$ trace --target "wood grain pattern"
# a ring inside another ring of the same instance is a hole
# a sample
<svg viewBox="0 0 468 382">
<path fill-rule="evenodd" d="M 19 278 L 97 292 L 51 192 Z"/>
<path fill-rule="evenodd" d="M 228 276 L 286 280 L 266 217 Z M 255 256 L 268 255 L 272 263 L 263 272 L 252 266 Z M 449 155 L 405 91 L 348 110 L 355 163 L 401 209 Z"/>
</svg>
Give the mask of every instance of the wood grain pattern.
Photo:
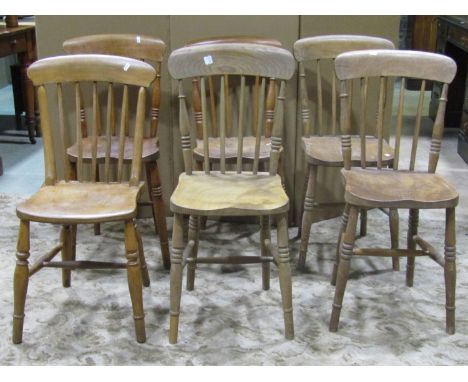
<svg viewBox="0 0 468 382">
<path fill-rule="evenodd" d="M 394 49 L 394 44 L 390 41 L 383 38 L 369 36 L 351 35 L 330 35 L 326 36 L 319 36 L 303 38 L 294 43 L 294 55 L 299 62 L 321 59 L 333 59 L 340 54 L 346 52 L 358 50 L 373 49 Z"/>
<path fill-rule="evenodd" d="M 456 71 L 456 64 L 450 57 L 435 53 L 400 50 L 396 51 L 392 50 L 370 50 L 368 51 L 363 51 L 343 53 L 336 58 L 336 74 L 340 80 L 348 80 L 352 78 L 373 77 L 379 77 L 383 76 L 388 77 L 396 76 L 407 77 L 450 83 L 454 78 Z M 420 65 L 421 59 L 425 59 L 425 65 Z"/>
<path fill-rule="evenodd" d="M 288 210 L 289 202 L 281 184 L 281 177 L 277 176 L 270 176 L 265 173 L 252 174 L 247 172 L 240 174 L 228 171 L 224 174 L 213 171 L 209 175 L 199 172 L 193 172 L 192 176 L 182 173 L 179 178 L 179 183 L 171 198 L 171 210 L 177 213 L 210 216 L 259 216 L 263 214 L 274 214 L 283 212 Z"/>
<path fill-rule="evenodd" d="M 117 83 L 124 83 L 131 85 L 148 87 L 154 80 L 156 73 L 155 69 L 146 63 L 134 59 L 122 57 L 93 54 L 79 54 L 81 55 L 51 57 L 42 59 L 33 63 L 28 69 L 28 75 L 35 86 L 51 83 L 86 81 L 97 81 Z"/>
<path fill-rule="evenodd" d="M 282 48 L 257 44 L 225 43 L 207 44 L 180 48 L 172 52 L 169 58 L 169 71 L 172 77 L 176 79 L 187 78 L 201 76 L 223 75 L 226 74 L 231 75 L 236 74 L 240 75 L 261 76 L 287 80 L 291 78 L 294 72 L 295 68 L 291 53 Z"/>
</svg>

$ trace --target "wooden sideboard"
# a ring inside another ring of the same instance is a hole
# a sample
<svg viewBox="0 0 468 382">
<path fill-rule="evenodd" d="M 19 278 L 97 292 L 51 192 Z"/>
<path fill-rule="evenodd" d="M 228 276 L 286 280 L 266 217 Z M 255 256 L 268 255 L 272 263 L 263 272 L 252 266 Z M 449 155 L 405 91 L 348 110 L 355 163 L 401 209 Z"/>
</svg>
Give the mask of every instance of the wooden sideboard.
<svg viewBox="0 0 468 382">
<path fill-rule="evenodd" d="M 448 99 L 445 122 L 447 127 L 460 127 L 457 150 L 460 156 L 468 163 L 468 79 L 467 75 L 468 63 L 468 16 L 439 16 L 438 21 L 436 51 L 451 57 L 457 62 L 457 73 L 455 78 L 449 88 Z M 433 89 L 432 99 L 430 107 L 430 113 L 431 117 L 435 117 L 435 112 L 437 105 L 436 101 L 440 95 L 441 87 L 436 85 Z"/>
<path fill-rule="evenodd" d="M 19 25 L 15 27 L 7 27 L 4 23 L 0 23 L 0 57 L 4 57 L 13 54 L 17 54 L 21 70 L 22 93 L 24 97 L 26 113 L 26 123 L 28 130 L 29 138 L 31 143 L 35 143 L 35 136 L 39 134 L 38 126 L 36 117 L 35 102 L 35 94 L 33 85 L 27 76 L 27 69 L 37 58 L 36 47 L 35 26 L 30 24 L 24 25 Z"/>
</svg>

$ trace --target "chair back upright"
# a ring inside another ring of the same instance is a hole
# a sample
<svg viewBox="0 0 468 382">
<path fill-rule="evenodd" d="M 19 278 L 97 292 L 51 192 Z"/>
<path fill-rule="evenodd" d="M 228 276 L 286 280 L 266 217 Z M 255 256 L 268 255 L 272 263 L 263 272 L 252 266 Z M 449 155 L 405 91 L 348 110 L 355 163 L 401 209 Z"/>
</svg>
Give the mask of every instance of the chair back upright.
<svg viewBox="0 0 468 382">
<path fill-rule="evenodd" d="M 114 101 L 114 85 L 123 86 L 123 92 L 118 141 L 119 145 L 117 160 L 117 182 L 123 182 L 123 165 L 125 153 L 125 132 L 129 124 L 129 88 L 136 88 L 138 92 L 135 125 L 132 139 L 133 153 L 131 163 L 130 186 L 138 186 L 141 168 L 142 147 L 145 117 L 145 101 L 148 88 L 156 77 L 156 72 L 152 66 L 135 59 L 116 56 L 89 54 L 46 58 L 35 62 L 28 68 L 28 75 L 37 89 L 43 137 L 45 161 L 45 185 L 54 185 L 57 181 L 57 166 L 58 158 L 55 158 L 54 147 L 60 147 L 61 156 L 60 161 L 65 165 L 65 181 L 75 180 L 84 181 L 83 162 L 83 135 L 81 129 L 81 101 L 82 97 L 81 86 L 91 84 L 92 90 L 92 127 L 86 144 L 91 144 L 91 182 L 95 181 L 98 162 L 104 161 L 104 181 L 110 183 L 110 161 L 115 159 L 111 154 L 112 128 L 115 124 Z M 105 136 L 100 137 L 101 115 L 99 101 L 99 88 L 107 88 L 107 102 Z M 49 101 L 55 97 L 58 113 L 58 129 L 52 128 L 49 110 Z M 77 149 L 76 174 L 68 159 L 67 147 L 76 143 Z M 105 158 L 97 157 L 98 139 L 105 141 Z M 74 98 L 74 110 L 66 110 L 64 100 L 69 96 Z M 75 123 L 73 135 L 67 121 L 69 115 L 73 115 Z M 52 132 L 58 131 L 59 135 Z"/>
<path fill-rule="evenodd" d="M 341 112 L 340 123 L 342 131 L 342 147 L 345 169 L 351 169 L 351 130 L 349 114 L 351 113 L 351 107 L 349 101 L 349 85 L 351 80 L 360 80 L 361 88 L 361 108 L 366 108 L 367 88 L 368 78 L 379 78 L 380 87 L 377 110 L 376 128 L 378 141 L 378 147 L 377 168 L 381 170 L 383 161 L 382 152 L 383 142 L 383 114 L 386 82 L 390 79 L 401 78 L 398 111 L 396 119 L 393 170 L 399 170 L 400 147 L 405 107 L 405 85 L 407 77 L 421 81 L 418 104 L 411 142 L 411 151 L 408 171 L 415 171 L 418 140 L 420 135 L 422 114 L 425 93 L 426 81 L 433 81 L 442 83 L 442 90 L 433 127 L 427 169 L 428 173 L 435 173 L 438 162 L 444 126 L 444 119 L 447 100 L 448 85 L 453 79 L 456 73 L 456 64 L 451 58 L 439 54 L 415 51 L 391 50 L 369 50 L 343 53 L 336 58 L 336 73 L 340 83 Z M 366 155 L 364 134 L 361 130 L 360 141 L 365 146 L 361 150 L 361 167 L 365 167 L 365 159 Z"/>
<path fill-rule="evenodd" d="M 239 35 L 227 36 L 208 37 L 191 41 L 185 46 L 191 46 L 222 43 L 251 43 L 271 46 L 282 47 L 281 42 L 275 39 L 261 36 Z M 264 108 L 265 127 L 264 134 L 266 138 L 270 138 L 273 125 L 273 118 L 275 106 L 276 93 L 276 82 L 273 77 L 268 83 L 268 88 Z M 251 124 L 251 133 L 255 136 L 257 129 L 259 107 L 259 101 L 260 77 L 256 76 L 247 79 L 246 85 L 249 89 L 248 91 L 251 95 L 251 106 L 253 110 Z M 219 81 L 218 76 L 210 76 L 207 78 L 208 86 L 208 95 L 210 114 L 209 120 L 212 132 L 215 136 L 219 134 L 217 127 L 217 106 L 214 82 Z M 197 77 L 192 80 L 192 104 L 196 122 L 197 139 L 202 139 L 203 133 L 201 114 L 201 104 L 199 83 Z M 228 75 L 224 75 L 225 87 L 226 128 L 228 136 L 230 134 L 232 121 L 232 99 L 231 88 Z"/>
<path fill-rule="evenodd" d="M 160 106 L 161 92 L 161 66 L 166 50 L 166 44 L 161 40 L 157 38 L 149 36 L 133 34 L 97 34 L 72 38 L 64 41 L 63 46 L 64 51 L 69 54 L 101 54 L 128 57 L 144 61 L 152 64 L 156 71 L 156 77 L 152 86 L 151 111 L 151 123 L 149 137 L 157 137 Z M 82 102 L 81 109 L 81 120 L 83 136 L 87 137 L 87 126 L 85 110 L 85 106 Z M 115 125 L 112 130 L 112 135 L 116 135 Z"/>
<path fill-rule="evenodd" d="M 185 170 L 186 174 L 191 174 L 193 155 L 191 142 L 194 129 L 191 126 L 183 83 L 184 79 L 190 79 L 197 78 L 200 83 L 201 115 L 204 151 L 204 172 L 210 174 L 209 151 L 209 136 L 214 137 L 208 130 L 208 114 L 206 90 L 207 79 L 211 76 L 219 76 L 219 113 L 220 167 L 221 174 L 226 172 L 226 101 L 225 92 L 226 86 L 225 75 L 229 75 L 230 81 L 237 80 L 239 84 L 237 131 L 237 149 L 236 172 L 242 174 L 244 125 L 247 111 L 246 102 L 246 88 L 247 78 L 260 78 L 258 125 L 255 136 L 255 152 L 252 171 L 255 175 L 258 171 L 261 133 L 264 127 L 263 108 L 267 81 L 274 79 L 280 82 L 278 95 L 273 120 L 269 174 L 273 175 L 277 174 L 279 154 L 282 143 L 285 90 L 285 82 L 292 77 L 295 67 L 294 59 L 291 53 L 282 48 L 251 43 L 217 43 L 182 47 L 172 52 L 169 58 L 169 72 L 174 79 L 178 80 L 179 86 L 179 123 Z"/>
<path fill-rule="evenodd" d="M 350 51 L 373 49 L 394 49 L 394 44 L 390 41 L 386 39 L 378 37 L 354 35 L 327 35 L 305 38 L 297 41 L 294 45 L 294 54 L 296 59 L 299 63 L 299 100 L 298 104 L 304 137 L 308 137 L 312 135 L 337 135 L 337 92 L 338 92 L 335 72 L 333 69 L 330 76 L 326 75 L 324 68 L 330 61 L 334 63 L 335 59 L 339 54 Z M 310 100 L 308 94 L 308 84 L 306 78 L 306 64 L 310 63 L 315 67 L 316 76 L 315 80 L 316 94 L 314 105 L 315 113 L 315 122 L 311 116 Z M 325 88 L 328 89 L 331 81 L 330 98 L 330 102 L 324 101 Z M 330 108 L 329 125 L 325 124 L 325 114 Z M 352 82 L 349 87 L 349 102 L 352 103 Z"/>
</svg>

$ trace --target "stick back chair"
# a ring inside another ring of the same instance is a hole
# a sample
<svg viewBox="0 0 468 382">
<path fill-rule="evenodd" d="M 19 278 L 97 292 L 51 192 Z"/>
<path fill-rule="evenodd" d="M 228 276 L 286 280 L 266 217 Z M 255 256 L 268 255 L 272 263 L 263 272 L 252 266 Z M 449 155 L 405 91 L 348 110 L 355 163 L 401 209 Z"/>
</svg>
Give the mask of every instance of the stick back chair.
<svg viewBox="0 0 468 382">
<path fill-rule="evenodd" d="M 195 268 L 197 263 L 262 263 L 263 289 L 269 289 L 269 263 L 273 262 L 278 268 L 283 307 L 286 338 L 293 338 L 292 293 L 287 224 L 288 198 L 281 185 L 281 178 L 277 174 L 279 157 L 282 144 L 285 89 L 285 81 L 291 78 L 294 72 L 294 58 L 289 52 L 281 48 L 249 43 L 218 43 L 186 47 L 175 50 L 169 58 L 169 69 L 171 76 L 179 82 L 179 123 L 185 172 L 180 175 L 178 184 L 171 198 L 171 209 L 174 213 L 173 244 L 171 262 L 170 343 L 177 342 L 183 269 L 187 264 L 187 290 L 194 289 Z M 205 258 L 197 256 L 199 236 L 199 216 L 261 216 L 261 256 L 234 256 Z M 247 77 L 261 78 L 260 99 L 264 101 L 266 84 L 271 77 L 281 82 L 277 99 L 272 132 L 269 172 L 259 172 L 261 133 L 257 128 L 252 171 L 246 171 L 243 167 L 244 120 L 246 116 L 246 89 Z M 201 99 L 204 157 L 204 171 L 193 171 L 194 159 L 190 122 L 183 81 L 199 77 Z M 225 74 L 240 81 L 237 136 L 236 171 L 226 171 L 227 157 L 227 142 L 225 110 Z M 220 108 L 219 119 L 220 171 L 210 171 L 210 135 L 207 122 L 208 118 L 206 89 L 209 76 L 220 76 Z M 269 215 L 276 216 L 278 233 L 278 249 L 272 246 L 270 238 Z M 187 246 L 183 241 L 183 215 L 190 215 Z"/>
<path fill-rule="evenodd" d="M 137 59 L 151 63 L 156 71 L 156 78 L 152 85 L 152 90 L 150 116 L 150 127 L 143 141 L 143 161 L 145 166 L 146 182 L 152 209 L 155 231 L 159 233 L 161 250 L 164 267 L 169 270 L 170 264 L 170 259 L 166 221 L 159 169 L 157 160 L 160 156 L 158 133 L 161 85 L 161 66 L 166 49 L 165 43 L 160 39 L 148 36 L 132 34 L 99 34 L 78 37 L 67 40 L 63 43 L 63 50 L 70 54 L 94 54 L 117 55 Z M 84 146 L 83 158 L 89 161 L 91 157 L 91 148 L 90 139 L 87 132 L 87 124 L 84 100 L 82 96 L 81 111 L 81 127 L 84 140 Z M 117 158 L 119 150 L 119 138 L 114 124 L 111 128 L 111 158 Z M 124 143 L 125 147 L 124 163 L 130 163 L 133 154 L 131 143 L 131 138 L 127 129 Z M 98 158 L 105 158 L 105 134 L 99 127 L 98 152 Z M 74 144 L 67 151 L 72 166 L 76 166 L 77 148 Z M 100 225 L 95 224 L 95 234 L 100 234 Z M 97 181 L 99 177 L 99 165 L 96 171 Z M 139 204 L 146 204 L 140 200 Z"/>
<path fill-rule="evenodd" d="M 413 285 L 415 258 L 419 256 L 428 256 L 444 268 L 446 295 L 446 329 L 448 333 L 455 333 L 455 208 L 458 203 L 458 192 L 440 176 L 435 173 L 439 157 L 444 126 L 444 118 L 447 100 L 448 85 L 454 78 L 456 71 L 456 64 L 451 58 L 438 54 L 414 51 L 371 50 L 345 53 L 336 57 L 336 73 L 340 81 L 341 114 L 340 121 L 342 132 L 341 140 L 344 165 L 342 172 L 345 182 L 345 214 L 349 216 L 344 226 L 344 234 L 340 245 L 341 253 L 339 260 L 335 293 L 330 323 L 330 331 L 337 331 L 342 303 L 352 256 L 407 256 L 406 284 L 409 288 Z M 366 167 L 368 149 L 364 135 L 360 135 L 362 162 L 355 165 L 353 158 L 349 118 L 350 106 L 348 101 L 350 79 L 362 79 L 365 95 L 366 78 L 379 78 L 380 88 L 378 103 L 377 134 L 377 165 L 374 169 Z M 354 248 L 356 223 L 359 208 L 388 208 L 409 209 L 407 249 Z M 415 170 L 426 81 L 437 81 L 443 84 L 436 117 L 433 127 L 427 170 Z M 392 169 L 386 168 L 384 160 L 383 119 L 384 86 L 387 79 L 396 77 L 401 78 L 398 113 L 396 120 L 394 161 Z M 406 79 L 421 80 L 420 96 L 411 139 L 411 151 L 408 170 L 400 169 L 400 147 L 405 101 L 404 92 Z M 440 255 L 436 249 L 418 234 L 419 209 L 446 208 L 445 245 L 445 256 Z"/>
<path fill-rule="evenodd" d="M 22 342 L 25 301 L 29 278 L 44 267 L 62 268 L 62 283 L 65 288 L 71 286 L 71 270 L 82 268 L 94 269 L 105 268 L 127 268 L 128 284 L 132 303 L 137 342 L 145 342 L 144 315 L 142 297 L 142 285 L 149 286 L 149 279 L 141 239 L 135 223 L 138 199 L 144 185 L 140 180 L 143 144 L 143 133 L 145 117 L 145 101 L 147 89 L 155 78 L 156 72 L 150 65 L 130 58 L 100 55 L 77 55 L 48 58 L 35 62 L 28 70 L 28 75 L 37 88 L 43 136 L 45 164 L 45 182 L 37 193 L 17 206 L 17 212 L 20 222 L 14 278 L 14 298 L 13 343 Z M 125 228 L 126 263 L 76 261 L 76 225 L 108 222 L 123 221 Z M 28 260 L 30 255 L 30 221 L 61 225 L 60 242 L 49 252 L 30 265 Z M 91 175 L 86 179 L 84 169 L 85 138 L 81 134 L 81 85 L 90 83 L 92 87 L 93 120 L 89 143 L 91 147 Z M 118 180 L 110 183 L 110 172 L 112 141 L 112 129 L 114 88 L 118 83 L 123 86 L 122 108 L 119 139 L 118 164 Z M 134 134 L 132 139 L 133 153 L 130 178 L 126 180 L 122 177 L 125 152 L 123 144 L 125 137 L 123 132 L 128 124 L 129 108 L 129 89 L 136 89 L 138 93 Z M 100 114 L 98 100 L 99 89 L 102 85 L 108 89 L 106 118 L 104 172 L 103 181 L 95 182 L 98 159 L 98 118 Z M 66 149 L 69 145 L 70 131 L 67 121 L 69 115 L 75 117 L 75 137 L 78 153 L 76 165 L 77 174 L 73 174 Z M 58 108 L 58 134 L 54 133 L 49 110 L 49 102 L 55 95 Z M 57 178 L 57 165 L 59 161 L 63 161 L 65 168 L 64 181 Z M 66 107 L 67 93 L 74 98 L 75 113 Z M 58 158 L 54 155 L 54 147 L 60 147 L 60 154 Z M 61 251 L 62 261 L 51 261 Z"/>
<path fill-rule="evenodd" d="M 318 172 L 318 167 L 343 167 L 339 132 L 337 130 L 337 95 L 336 76 L 333 70 L 331 76 L 327 76 L 324 67 L 328 62 L 333 62 L 338 54 L 349 51 L 372 49 L 394 49 L 392 41 L 377 37 L 353 35 L 329 35 L 306 38 L 297 41 L 294 45 L 294 52 L 296 59 L 299 63 L 299 97 L 300 117 L 303 128 L 302 147 L 305 153 L 308 169 L 306 173 L 303 214 L 300 230 L 301 241 L 298 262 L 298 268 L 304 268 L 306 259 L 314 209 L 320 206 L 316 199 L 316 192 Z M 305 66 L 309 63 L 315 64 L 316 73 L 315 84 L 317 93 L 313 100 L 315 108 L 315 127 L 311 115 L 311 110 L 306 78 L 306 71 Z M 366 160 L 366 166 L 376 166 L 377 139 L 374 132 L 366 137 L 366 144 L 369 151 Z M 398 249 L 398 210 L 391 209 L 389 216 L 392 247 Z M 361 160 L 359 149 L 359 136 L 352 136 L 352 144 L 355 149 L 353 153 L 353 161 L 358 164 Z M 393 158 L 393 150 L 384 140 L 385 164 L 391 166 Z M 367 219 L 367 210 L 361 209 L 361 236 L 366 235 Z M 328 102 L 325 98 L 326 92 L 325 87 L 331 82 L 331 96 Z M 399 270 L 398 258 L 393 258 L 393 270 Z M 336 268 L 332 274 L 331 282 L 334 286 L 336 278 Z M 365 122 L 359 126 L 359 130 L 369 130 Z M 340 253 L 337 249 L 336 257 Z M 349 99 L 353 99 L 352 94 Z"/>
<path fill-rule="evenodd" d="M 253 111 L 251 115 L 251 123 L 247 129 L 246 134 L 243 138 L 243 157 L 246 162 L 252 161 L 255 155 L 255 135 L 259 125 L 259 112 L 264 113 L 262 124 L 264 130 L 260 138 L 260 149 L 259 166 L 266 172 L 271 142 L 271 132 L 273 125 L 273 120 L 277 88 L 276 79 L 270 79 L 264 103 L 260 106 L 260 76 L 246 78 L 246 84 L 247 94 L 250 95 L 249 104 Z M 217 110 L 219 106 L 219 94 L 214 90 L 219 89 L 220 76 L 207 76 L 208 88 L 207 99 L 209 107 L 209 115 L 208 122 L 211 133 L 209 158 L 211 167 L 220 160 L 220 142 L 217 121 Z M 232 135 L 233 113 L 233 100 L 236 96 L 235 91 L 239 88 L 239 84 L 235 77 L 230 81 L 229 74 L 223 75 L 225 83 L 225 105 L 226 129 L 228 136 L 226 140 L 225 154 L 227 163 L 235 163 L 237 156 L 237 138 Z M 192 107 L 195 118 L 196 138 L 196 145 L 194 149 L 195 166 L 196 170 L 203 170 L 203 162 L 204 154 L 200 88 L 198 78 L 193 78 L 192 83 Z M 272 38 L 257 36 L 240 35 L 236 36 L 221 36 L 204 38 L 191 41 L 185 46 L 192 46 L 221 43 L 250 43 L 281 47 L 281 42 Z M 280 155 L 280 161 L 278 171 L 284 182 L 284 170 Z M 203 229 L 206 225 L 206 217 L 200 217 L 200 224 Z"/>
</svg>

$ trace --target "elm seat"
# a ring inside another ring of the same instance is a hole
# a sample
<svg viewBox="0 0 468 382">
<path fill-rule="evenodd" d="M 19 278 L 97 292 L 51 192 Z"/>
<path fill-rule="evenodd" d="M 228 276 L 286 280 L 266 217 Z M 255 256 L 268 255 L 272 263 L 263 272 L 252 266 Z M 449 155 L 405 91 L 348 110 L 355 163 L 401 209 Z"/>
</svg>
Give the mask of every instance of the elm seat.
<svg viewBox="0 0 468 382">
<path fill-rule="evenodd" d="M 308 163 L 318 165 L 343 167 L 343 156 L 341 146 L 341 136 L 311 136 L 302 138 L 302 148 L 304 149 Z M 366 166 L 375 166 L 377 162 L 378 148 L 378 138 L 371 136 L 366 136 Z M 352 161 L 353 165 L 361 165 L 361 149 L 359 136 L 351 136 L 352 152 Z M 383 164 L 389 165 L 393 162 L 394 151 L 384 139 L 383 144 Z"/>
<path fill-rule="evenodd" d="M 271 176 L 267 173 L 260 173 L 254 174 L 246 172 L 239 174 L 228 172 L 224 174 L 212 171 L 209 175 L 202 172 L 193 172 L 191 176 L 183 172 L 179 178 L 179 183 L 170 200 L 172 212 L 183 214 L 198 214 L 207 216 L 223 214 L 231 216 L 249 216 L 272 215 L 287 212 L 289 207 L 289 200 L 281 185 L 281 179 L 279 175 Z"/>
<path fill-rule="evenodd" d="M 225 144 L 225 157 L 227 162 L 232 162 L 236 160 L 237 156 L 238 144 L 237 145 L 238 139 L 235 137 L 226 137 Z M 243 153 L 242 158 L 253 161 L 255 156 L 255 144 L 256 138 L 252 136 L 243 137 Z M 220 140 L 216 137 L 209 137 L 209 155 L 210 159 L 219 161 L 221 156 L 220 147 Z M 271 148 L 271 139 L 262 136 L 260 139 L 260 144 L 259 161 L 269 160 Z M 197 145 L 193 150 L 195 158 L 199 161 L 202 161 L 204 155 L 203 140 L 198 138 Z"/>
<path fill-rule="evenodd" d="M 153 161 L 159 158 L 160 151 L 158 146 L 159 142 L 157 137 L 143 138 L 142 159 L 144 162 Z M 106 154 L 107 141 L 107 137 L 99 135 L 97 145 L 97 160 L 100 162 L 104 162 Z M 133 137 L 126 136 L 125 139 L 123 161 L 131 161 L 133 158 L 134 145 L 133 147 Z M 92 156 L 92 138 L 90 137 L 82 138 L 83 160 L 91 160 Z M 118 159 L 119 155 L 119 136 L 112 136 L 111 138 L 110 159 Z M 78 150 L 76 143 L 67 148 L 67 155 L 72 162 L 76 162 L 78 155 Z"/>
<path fill-rule="evenodd" d="M 378 170 L 374 168 L 370 169 L 353 168 L 352 170 L 341 170 L 345 180 L 345 199 L 347 203 L 358 206 L 388 208 L 407 208 L 409 202 L 413 208 L 421 209 L 436 208 L 451 208 L 457 206 L 459 195 L 455 188 L 439 175 L 425 172 L 396 171 L 389 169 Z"/>
<path fill-rule="evenodd" d="M 140 182 L 139 186 L 131 186 L 127 183 L 95 183 L 67 182 L 61 181 L 52 186 L 44 186 L 27 200 L 17 206 L 17 216 L 21 219 L 39 222 L 76 224 L 83 223 L 118 221 L 136 218 L 137 201 L 142 190 L 144 182 Z"/>
</svg>

